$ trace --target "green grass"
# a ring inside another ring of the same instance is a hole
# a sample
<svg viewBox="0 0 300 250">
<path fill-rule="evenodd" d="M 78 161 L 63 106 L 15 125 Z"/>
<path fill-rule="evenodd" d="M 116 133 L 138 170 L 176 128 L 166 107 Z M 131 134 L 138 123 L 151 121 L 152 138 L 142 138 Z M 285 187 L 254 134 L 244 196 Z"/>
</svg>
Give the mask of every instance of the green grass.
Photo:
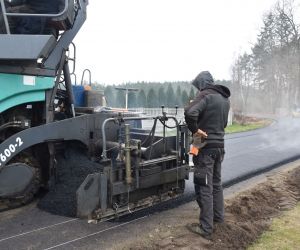
<svg viewBox="0 0 300 250">
<path fill-rule="evenodd" d="M 292 210 L 287 212 L 281 217 L 274 219 L 271 226 L 269 230 L 263 233 L 259 240 L 247 249 L 250 250 L 261 250 L 270 249 L 275 250 L 279 249 L 286 250 L 300 249 L 300 203 L 298 206 Z"/>
<path fill-rule="evenodd" d="M 230 133 L 243 132 L 252 130 L 264 127 L 270 124 L 270 121 L 261 121 L 259 122 L 251 123 L 243 125 L 242 124 L 234 123 L 232 123 L 234 124 L 229 126 L 225 129 L 225 133 Z"/>
</svg>

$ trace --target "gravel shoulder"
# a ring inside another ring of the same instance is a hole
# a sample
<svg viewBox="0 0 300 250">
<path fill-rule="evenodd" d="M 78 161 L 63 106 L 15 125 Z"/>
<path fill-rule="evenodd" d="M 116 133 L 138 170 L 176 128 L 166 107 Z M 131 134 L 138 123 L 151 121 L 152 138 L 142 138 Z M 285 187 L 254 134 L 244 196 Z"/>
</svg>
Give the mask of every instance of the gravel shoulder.
<svg viewBox="0 0 300 250">
<path fill-rule="evenodd" d="M 273 218 L 279 217 L 284 211 L 292 209 L 300 200 L 300 161 L 284 166 L 267 174 L 256 177 L 244 182 L 240 183 L 225 190 L 226 206 L 226 218 L 225 223 L 216 225 L 212 241 L 206 240 L 190 232 L 186 228 L 186 224 L 191 223 L 198 222 L 199 209 L 195 201 L 176 208 L 153 215 L 150 221 L 140 231 L 127 235 L 129 236 L 120 243 L 112 244 L 111 249 L 212 249 L 245 249 L 255 241 L 263 232 L 269 228 L 272 222 Z"/>
</svg>

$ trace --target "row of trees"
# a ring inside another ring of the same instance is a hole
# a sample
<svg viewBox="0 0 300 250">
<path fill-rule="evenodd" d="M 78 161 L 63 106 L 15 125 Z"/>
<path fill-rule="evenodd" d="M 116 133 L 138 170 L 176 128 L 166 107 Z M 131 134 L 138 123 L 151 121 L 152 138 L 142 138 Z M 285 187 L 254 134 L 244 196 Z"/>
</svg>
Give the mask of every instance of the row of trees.
<svg viewBox="0 0 300 250">
<path fill-rule="evenodd" d="M 139 83 L 127 85 L 121 87 L 133 87 L 139 90 L 137 91 L 133 91 L 128 93 L 128 108 L 134 108 L 141 107 L 154 108 L 159 107 L 163 105 L 167 107 L 176 107 L 174 106 L 182 107 L 186 105 L 189 101 L 195 97 L 195 89 L 190 87 L 189 89 L 180 87 L 179 85 L 174 89 L 171 83 L 167 84 L 154 84 L 154 86 L 150 83 L 145 83 L 143 84 Z M 108 102 L 109 106 L 116 107 L 125 107 L 125 91 L 115 89 L 115 86 L 107 86 L 104 91 L 106 98 Z"/>
<path fill-rule="evenodd" d="M 189 103 L 190 101 L 194 99 L 197 92 L 196 88 L 192 86 L 190 82 L 175 82 L 155 83 L 139 82 L 137 83 L 129 83 L 117 86 L 113 85 L 109 85 L 104 88 L 104 93 L 108 102 L 108 105 L 114 107 L 125 107 L 125 91 L 115 89 L 115 87 L 132 88 L 138 89 L 138 91 L 129 92 L 128 97 L 128 108 L 136 108 L 140 107 L 153 108 L 161 107 L 163 105 L 171 108 L 176 106 L 183 107 Z M 216 81 L 216 84 L 230 85 L 230 81 Z"/>
<path fill-rule="evenodd" d="M 300 47 L 299 24 L 295 19 L 296 8 L 293 0 L 279 0 L 276 4 L 263 18 L 263 25 L 255 43 L 250 53 L 245 53 L 239 56 L 234 63 L 232 70 L 232 82 L 233 100 L 232 102 L 236 109 L 244 112 L 251 111 L 258 111 L 264 107 L 264 111 L 275 112 L 279 109 L 287 109 L 291 110 L 294 106 L 299 105 L 300 89 Z"/>
</svg>

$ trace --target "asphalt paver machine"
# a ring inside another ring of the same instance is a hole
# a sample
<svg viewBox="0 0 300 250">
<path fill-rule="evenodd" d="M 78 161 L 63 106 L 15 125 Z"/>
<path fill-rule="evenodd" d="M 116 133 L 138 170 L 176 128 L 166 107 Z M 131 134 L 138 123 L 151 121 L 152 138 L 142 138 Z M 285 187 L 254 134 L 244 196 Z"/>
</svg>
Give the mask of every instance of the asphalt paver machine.
<svg viewBox="0 0 300 250">
<path fill-rule="evenodd" d="M 54 188 L 58 178 L 59 168 L 75 167 L 78 162 L 72 155 L 62 157 L 66 165 L 59 163 L 60 155 L 64 155 L 69 148 L 76 148 L 90 160 L 79 164 L 82 169 L 93 167 L 93 171 L 85 176 L 74 192 L 76 211 L 78 217 L 94 217 L 99 219 L 109 216 L 114 216 L 157 203 L 181 194 L 189 172 L 188 161 L 188 132 L 185 124 L 179 124 L 175 116 L 164 113 L 154 118 L 131 112 L 121 112 L 89 103 L 82 104 L 78 107 L 72 84 L 69 62 L 75 60 L 69 55 L 73 40 L 86 19 L 87 0 L 79 0 L 35 1 L 40 9 L 30 8 L 30 1 L 26 5 L 25 1 L 10 1 L 0 0 L 1 5 L 0 20 L 0 97 L 0 209 L 8 209 L 29 203 L 41 188 L 49 189 Z M 144 129 L 142 125 L 144 121 L 152 122 L 151 129 Z M 55 11 L 48 7 L 49 2 L 57 7 Z M 172 121 L 172 131 L 168 132 L 170 121 Z M 20 25 L 30 25 L 26 28 L 20 30 Z M 159 123 L 162 129 L 158 131 Z"/>
</svg>

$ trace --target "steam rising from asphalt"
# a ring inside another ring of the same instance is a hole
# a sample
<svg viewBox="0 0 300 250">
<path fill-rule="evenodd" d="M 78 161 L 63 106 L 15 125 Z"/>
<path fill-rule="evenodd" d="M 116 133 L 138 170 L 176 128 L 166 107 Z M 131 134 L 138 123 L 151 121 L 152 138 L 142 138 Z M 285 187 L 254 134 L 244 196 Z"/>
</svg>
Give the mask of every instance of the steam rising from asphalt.
<svg viewBox="0 0 300 250">
<path fill-rule="evenodd" d="M 281 118 L 273 124 L 271 125 L 271 129 L 266 132 L 262 131 L 261 136 L 264 140 L 266 142 L 262 145 L 265 147 L 272 147 L 272 148 L 280 153 L 282 149 L 282 148 L 295 150 L 295 149 L 299 148 L 299 156 L 300 154 L 300 150 L 299 146 L 300 138 L 300 118 L 284 117 L 285 118 Z"/>
</svg>

